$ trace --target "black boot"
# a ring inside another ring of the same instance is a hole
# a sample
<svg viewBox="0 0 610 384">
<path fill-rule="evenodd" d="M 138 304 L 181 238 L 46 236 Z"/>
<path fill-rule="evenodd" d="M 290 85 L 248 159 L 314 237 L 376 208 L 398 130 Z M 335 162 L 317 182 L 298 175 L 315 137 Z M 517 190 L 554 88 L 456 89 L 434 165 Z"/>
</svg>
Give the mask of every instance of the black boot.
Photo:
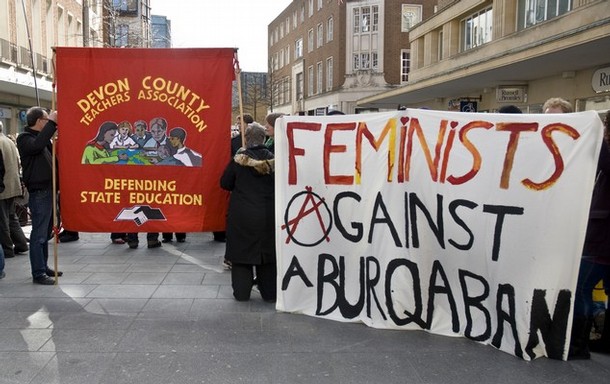
<svg viewBox="0 0 610 384">
<path fill-rule="evenodd" d="M 589 344 L 589 339 L 592 326 L 592 320 L 584 317 L 574 317 L 572 326 L 570 346 L 568 360 L 581 360 L 590 359 Z"/>
<path fill-rule="evenodd" d="M 610 310 L 607 309 L 605 312 L 605 316 L 603 330 L 601 339 L 594 340 L 589 343 L 590 351 L 595 352 L 601 353 L 610 354 Z"/>
</svg>

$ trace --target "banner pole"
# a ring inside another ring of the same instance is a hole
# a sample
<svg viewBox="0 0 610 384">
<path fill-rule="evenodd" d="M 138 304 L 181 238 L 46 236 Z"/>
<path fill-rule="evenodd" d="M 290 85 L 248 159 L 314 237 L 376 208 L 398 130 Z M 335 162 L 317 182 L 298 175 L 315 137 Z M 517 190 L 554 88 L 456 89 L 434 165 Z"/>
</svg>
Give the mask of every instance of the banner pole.
<svg viewBox="0 0 610 384">
<path fill-rule="evenodd" d="M 239 67 L 239 63 L 237 55 L 237 50 L 236 48 L 234 55 L 235 71 L 237 84 L 238 98 L 239 102 L 240 120 L 240 132 L 241 138 L 242 148 L 246 148 L 245 131 L 245 125 L 243 117 L 244 113 L 243 112 L 243 105 L 241 85 L 241 70 Z"/>
<path fill-rule="evenodd" d="M 57 132 L 53 135 L 52 142 L 52 204 L 53 236 L 54 234 L 53 248 L 55 280 L 55 285 L 58 285 L 58 239 L 59 225 L 57 222 L 58 215 L 57 214 L 57 180 L 56 157 L 56 146 Z M 51 111 L 56 111 L 56 62 L 55 49 L 53 46 L 52 51 L 52 71 L 53 75 L 52 88 Z"/>
</svg>

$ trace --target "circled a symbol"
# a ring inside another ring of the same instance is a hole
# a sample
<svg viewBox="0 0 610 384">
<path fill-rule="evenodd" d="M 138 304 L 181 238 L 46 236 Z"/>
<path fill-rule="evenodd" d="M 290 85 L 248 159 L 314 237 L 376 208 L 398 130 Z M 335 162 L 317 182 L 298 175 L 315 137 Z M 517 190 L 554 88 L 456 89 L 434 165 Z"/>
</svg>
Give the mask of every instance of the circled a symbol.
<svg viewBox="0 0 610 384">
<path fill-rule="evenodd" d="M 328 236 L 332 227 L 332 214 L 326 203 L 324 198 L 313 192 L 311 187 L 307 186 L 305 190 L 294 195 L 288 203 L 284 215 L 284 223 L 281 228 L 287 231 L 286 243 L 292 241 L 296 244 L 302 246 L 309 247 L 317 245 L 326 240 L 328 243 L 330 240 Z M 293 212 L 290 208 L 294 206 L 299 212 Z"/>
</svg>

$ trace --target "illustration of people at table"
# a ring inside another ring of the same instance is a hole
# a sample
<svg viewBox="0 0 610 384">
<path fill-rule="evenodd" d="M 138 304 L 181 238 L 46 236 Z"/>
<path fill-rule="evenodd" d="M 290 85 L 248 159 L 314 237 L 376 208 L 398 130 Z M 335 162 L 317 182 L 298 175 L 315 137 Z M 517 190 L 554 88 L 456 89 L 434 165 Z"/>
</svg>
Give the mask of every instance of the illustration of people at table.
<svg viewBox="0 0 610 384">
<path fill-rule="evenodd" d="M 187 135 L 185 130 L 180 127 L 176 127 L 171 130 L 169 136 L 169 140 L 170 144 L 175 150 L 173 157 L 182 163 L 183 165 L 191 167 L 198 167 L 202 166 L 202 155 L 185 146 L 186 137 Z"/>
<path fill-rule="evenodd" d="M 87 144 L 84 150 L 82 158 L 82 164 L 101 164 L 116 163 L 122 160 L 127 160 L 128 155 L 124 153 L 113 155 L 109 152 L 110 146 L 118 131 L 118 125 L 112 121 L 107 121 L 102 123 L 98 130 L 96 137 Z"/>
<path fill-rule="evenodd" d="M 134 133 L 131 138 L 137 143 L 139 148 L 144 148 L 144 144 L 152 138 L 151 134 L 148 130 L 148 124 L 143 120 L 137 120 L 134 124 Z"/>
<path fill-rule="evenodd" d="M 110 144 L 110 149 L 134 149 L 139 148 L 138 144 L 131 138 L 132 132 L 132 125 L 127 121 L 123 121 L 118 124 L 118 133 Z"/>
</svg>

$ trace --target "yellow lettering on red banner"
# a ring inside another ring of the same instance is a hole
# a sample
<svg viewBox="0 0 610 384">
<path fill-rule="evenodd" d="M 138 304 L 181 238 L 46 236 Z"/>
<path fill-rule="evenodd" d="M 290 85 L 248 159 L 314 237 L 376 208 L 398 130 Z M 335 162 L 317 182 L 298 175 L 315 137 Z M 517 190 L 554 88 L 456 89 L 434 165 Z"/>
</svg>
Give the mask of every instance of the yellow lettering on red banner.
<svg viewBox="0 0 610 384">
<path fill-rule="evenodd" d="M 131 192 L 129 195 L 129 204 L 165 204 L 178 205 L 201 206 L 203 198 L 201 194 L 188 194 L 166 193 Z"/>
<path fill-rule="evenodd" d="M 142 80 L 142 89 L 138 93 L 138 100 L 144 100 L 157 101 L 168 105 L 184 114 L 194 125 L 200 133 L 202 131 L 208 127 L 204 120 L 199 114 L 203 109 L 209 109 L 210 107 L 200 96 L 188 88 L 174 81 L 159 77 L 145 76 Z"/>
<path fill-rule="evenodd" d="M 81 198 L 80 203 L 121 203 L 121 198 L 120 193 L 116 192 L 110 192 L 88 191 L 81 191 Z"/>
<path fill-rule="evenodd" d="M 84 114 L 80 121 L 82 123 L 87 126 L 102 112 L 107 110 L 116 105 L 130 101 L 130 94 L 129 96 L 130 87 L 128 79 L 124 78 L 114 82 L 110 82 L 100 86 L 89 93 L 83 98 L 77 101 L 77 104 Z"/>
</svg>

